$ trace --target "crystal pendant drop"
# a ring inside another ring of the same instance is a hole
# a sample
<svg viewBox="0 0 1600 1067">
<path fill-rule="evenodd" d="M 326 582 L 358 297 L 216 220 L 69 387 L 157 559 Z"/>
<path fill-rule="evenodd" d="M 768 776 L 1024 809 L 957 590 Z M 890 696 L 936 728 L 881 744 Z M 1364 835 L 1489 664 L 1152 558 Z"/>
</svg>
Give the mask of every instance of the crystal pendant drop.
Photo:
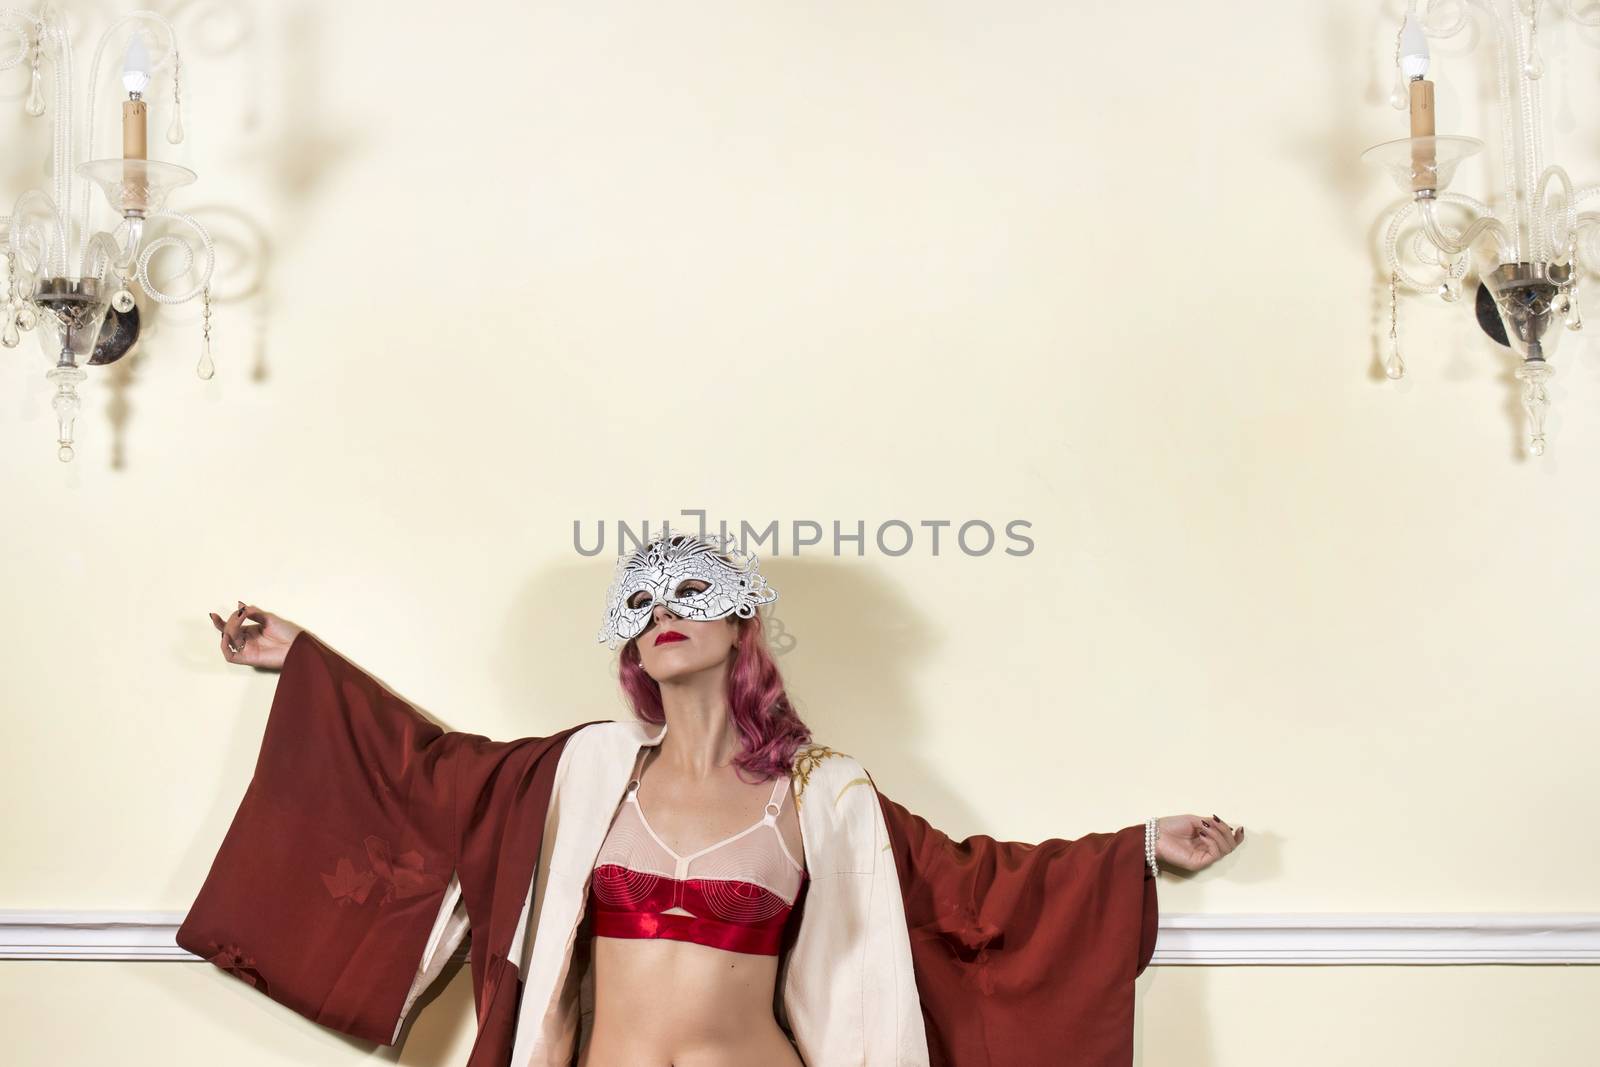
<svg viewBox="0 0 1600 1067">
<path fill-rule="evenodd" d="M 203 380 L 209 380 L 213 377 L 215 369 L 210 350 L 209 336 L 203 342 L 201 357 L 196 367 L 197 376 Z"/>
<path fill-rule="evenodd" d="M 19 346 L 21 338 L 17 327 L 16 316 L 8 314 L 3 331 L 0 331 L 0 343 L 9 349 Z"/>
<path fill-rule="evenodd" d="M 32 330 L 37 324 L 37 315 L 31 305 L 23 304 L 19 309 L 15 317 L 16 324 L 23 330 Z"/>
<path fill-rule="evenodd" d="M 124 313 L 129 311 L 135 306 L 135 298 L 127 289 L 121 288 L 112 296 L 111 305 L 117 312 Z"/>
<path fill-rule="evenodd" d="M 1388 288 L 1390 319 L 1388 337 L 1391 343 L 1391 353 L 1384 365 L 1386 376 L 1392 380 L 1397 380 L 1404 376 L 1404 363 L 1400 353 L 1398 334 L 1398 292 L 1399 276 L 1396 271 L 1391 270 L 1388 280 Z"/>
<path fill-rule="evenodd" d="M 173 109 L 171 121 L 166 132 L 166 140 L 172 144 L 182 143 L 184 133 L 181 116 L 181 109 L 175 104 Z"/>
<path fill-rule="evenodd" d="M 42 81 L 38 68 L 33 68 L 30 91 L 25 104 L 25 109 L 28 115 L 35 117 L 42 115 L 45 109 L 45 102 L 42 90 Z"/>
<path fill-rule="evenodd" d="M 1535 48 L 1531 53 L 1529 59 L 1523 66 L 1523 73 L 1531 80 L 1537 80 L 1541 78 L 1544 72 L 1544 63 L 1541 52 Z"/>
<path fill-rule="evenodd" d="M 1462 291 L 1461 281 L 1452 276 L 1441 283 L 1438 290 L 1439 296 L 1446 302 L 1455 302 L 1460 298 Z"/>
<path fill-rule="evenodd" d="M 1389 97 L 1390 105 L 1397 110 L 1405 110 L 1409 108 L 1410 94 L 1403 73 L 1397 69 L 1395 85 Z"/>
</svg>

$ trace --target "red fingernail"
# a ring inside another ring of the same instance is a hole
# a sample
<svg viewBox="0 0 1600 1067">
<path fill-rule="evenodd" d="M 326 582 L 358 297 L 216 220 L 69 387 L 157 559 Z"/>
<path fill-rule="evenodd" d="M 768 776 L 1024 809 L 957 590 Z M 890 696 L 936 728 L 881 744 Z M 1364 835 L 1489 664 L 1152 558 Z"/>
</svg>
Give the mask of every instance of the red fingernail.
<svg viewBox="0 0 1600 1067">
<path fill-rule="evenodd" d="M 1211 824 L 1208 820 L 1202 820 L 1202 825 L 1209 828 Z"/>
</svg>

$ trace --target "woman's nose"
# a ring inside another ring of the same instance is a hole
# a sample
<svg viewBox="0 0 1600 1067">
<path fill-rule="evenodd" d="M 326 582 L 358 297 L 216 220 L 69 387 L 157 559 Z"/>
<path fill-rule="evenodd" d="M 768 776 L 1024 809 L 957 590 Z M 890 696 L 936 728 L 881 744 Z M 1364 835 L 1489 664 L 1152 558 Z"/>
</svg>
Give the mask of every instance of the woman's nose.
<svg viewBox="0 0 1600 1067">
<path fill-rule="evenodd" d="M 676 617 L 671 611 L 665 602 L 658 601 L 653 605 L 652 614 L 652 618 L 659 623 Z"/>
</svg>

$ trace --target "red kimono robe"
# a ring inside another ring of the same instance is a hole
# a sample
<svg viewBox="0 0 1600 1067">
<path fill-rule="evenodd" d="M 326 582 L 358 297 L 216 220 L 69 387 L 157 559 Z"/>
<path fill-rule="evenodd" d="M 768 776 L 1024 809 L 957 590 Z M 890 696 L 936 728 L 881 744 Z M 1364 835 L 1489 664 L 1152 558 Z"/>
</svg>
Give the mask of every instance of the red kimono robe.
<svg viewBox="0 0 1600 1067">
<path fill-rule="evenodd" d="M 578 899 L 638 745 L 658 743 L 635 725 L 596 720 L 545 737 L 502 741 L 441 729 L 307 631 L 293 641 L 278 682 L 253 778 L 197 897 L 177 933 L 177 943 L 302 1015 L 342 1032 L 385 1045 L 397 1042 L 408 1013 L 469 929 L 478 1034 L 466 1067 L 575 1063 L 580 991 L 593 997 Z M 847 1062 L 886 1067 L 1129 1067 L 1133 1061 L 1133 984 L 1154 953 L 1158 895 L 1143 858 L 1143 826 L 1027 845 L 975 835 L 957 843 L 882 793 L 850 757 L 819 745 L 797 752 L 793 777 L 812 885 L 799 910 L 799 936 L 786 942 L 774 1011 L 809 1067 Z"/>
</svg>

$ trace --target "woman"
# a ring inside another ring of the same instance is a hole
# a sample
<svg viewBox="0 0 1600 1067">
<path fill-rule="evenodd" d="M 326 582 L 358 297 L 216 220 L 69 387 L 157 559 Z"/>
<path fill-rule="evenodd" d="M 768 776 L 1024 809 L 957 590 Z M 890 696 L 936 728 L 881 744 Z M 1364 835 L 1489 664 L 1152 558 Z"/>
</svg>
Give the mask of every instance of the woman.
<svg viewBox="0 0 1600 1067">
<path fill-rule="evenodd" d="M 776 599 L 753 559 L 689 535 L 664 535 L 619 562 L 600 639 L 621 644 L 619 678 L 640 722 L 661 729 L 628 735 L 629 778 L 620 801 L 608 789 L 576 804 L 577 770 L 549 787 L 563 802 L 562 825 L 577 825 L 574 809 L 610 806 L 588 834 L 567 830 L 576 859 L 564 860 L 548 820 L 543 855 L 517 933 L 533 926 L 533 951 L 517 938 L 494 961 L 528 980 L 517 984 L 522 1002 L 495 1050 L 484 1049 L 481 1062 L 566 1063 L 575 1022 L 580 1067 L 737 1067 L 850 1063 L 1120 1063 L 1131 1044 L 1131 982 L 1153 946 L 1153 887 L 1144 891 L 1144 946 L 1111 949 L 1096 973 L 1115 970 L 1129 1019 L 1087 1024 L 1062 1023 L 1072 1010 L 1059 995 L 1054 1005 L 1027 999 L 1040 990 L 1082 990 L 1083 979 L 1065 971 L 1093 964 L 1093 949 L 1077 928 L 1104 888 L 1092 880 L 1112 877 L 1112 844 L 1137 843 L 1132 833 L 1047 842 L 1037 846 L 971 838 L 957 845 L 880 794 L 859 826 L 864 845 L 842 862 L 845 845 L 834 843 L 859 831 L 830 820 L 870 779 L 842 753 L 811 744 L 766 648 L 758 606 Z M 1145 829 L 1146 858 L 1196 872 L 1234 849 L 1244 838 L 1216 816 L 1155 819 Z M 225 620 L 213 614 L 224 657 L 234 663 L 282 669 L 303 629 L 267 611 L 243 603 Z M 858 951 L 868 968 L 896 951 L 915 965 L 910 1009 L 904 996 L 879 1010 L 854 1011 L 878 980 L 850 987 Z M 585 886 L 581 907 L 563 914 L 558 902 L 563 869 L 582 864 Z M 845 768 L 835 779 L 832 804 L 800 806 L 813 771 Z M 456 909 L 447 893 L 428 941 L 436 949 L 465 924 L 446 915 Z M 228 945 L 207 956 L 241 977 L 267 982 Z M 426 951 L 400 1013 L 401 1018 L 441 964 Z M 474 970 L 481 1032 L 493 1012 L 488 980 Z M 862 947 L 865 928 L 885 928 L 883 947 Z M 1072 892 L 1083 891 L 1075 911 L 1048 923 L 1049 908 L 1071 907 Z M 819 898 L 806 901 L 815 873 L 806 860 L 823 864 Z M 877 923 L 830 922 L 857 907 Z M 1119 888 L 1136 937 L 1139 903 Z M 1137 856 L 1114 860 L 1135 878 L 1145 875 Z M 193 911 L 179 943 L 200 943 Z M 567 740 L 615 723 L 586 724 Z M 876 863 L 873 854 L 893 853 L 894 864 Z"/>
</svg>

